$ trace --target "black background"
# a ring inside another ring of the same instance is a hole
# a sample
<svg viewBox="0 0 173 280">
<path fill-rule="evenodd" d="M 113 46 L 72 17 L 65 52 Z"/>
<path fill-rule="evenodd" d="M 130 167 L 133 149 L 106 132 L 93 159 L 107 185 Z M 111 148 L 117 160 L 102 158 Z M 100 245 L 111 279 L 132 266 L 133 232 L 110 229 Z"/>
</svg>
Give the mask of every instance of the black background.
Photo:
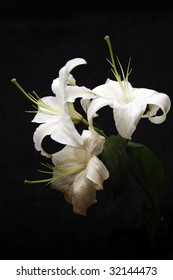
<svg viewBox="0 0 173 280">
<path fill-rule="evenodd" d="M 133 136 L 133 140 L 147 145 L 161 160 L 165 168 L 166 178 L 159 200 L 159 207 L 169 223 L 169 236 L 161 234 L 153 246 L 149 241 L 144 226 L 145 213 L 149 202 L 145 195 L 134 181 L 130 181 L 127 190 L 117 200 L 113 201 L 109 182 L 104 182 L 104 190 L 98 193 L 98 203 L 88 209 L 86 217 L 73 214 L 71 206 L 65 202 L 62 193 L 55 191 L 44 185 L 24 185 L 24 179 L 38 179 L 43 177 L 37 170 L 44 159 L 35 151 L 32 138 L 36 125 L 31 122 L 33 116 L 24 111 L 32 109 L 31 104 L 11 82 L 14 76 L 26 90 L 30 92 L 34 90 L 41 96 L 51 95 L 51 81 L 58 76 L 59 69 L 69 60 L 76 57 L 82 57 L 87 61 L 87 65 L 76 68 L 73 73 L 79 85 L 83 85 L 92 88 L 105 82 L 108 77 L 113 79 L 107 59 L 109 55 L 104 36 L 108 34 L 111 38 L 114 54 L 118 56 L 125 70 L 130 56 L 132 60 L 131 66 L 133 70 L 129 79 L 133 86 L 151 88 L 169 95 L 171 100 L 173 96 L 172 86 L 173 52 L 173 11 L 168 2 L 157 3 L 157 1 L 105 1 L 101 3 L 97 1 L 48 1 L 20 1 L 0 0 L 0 20 L 0 122 L 1 126 L 0 167 L 1 174 L 0 195 L 0 258 L 6 259 L 172 259 L 172 251 L 173 189 L 172 183 L 173 175 L 173 152 L 172 148 L 173 114 L 171 109 L 165 122 L 159 125 L 152 124 L 147 120 L 142 120 Z M 106 107 L 100 116 L 100 125 L 109 135 L 116 133 L 111 110 Z M 49 148 L 53 149 L 54 143 L 48 141 Z"/>
</svg>

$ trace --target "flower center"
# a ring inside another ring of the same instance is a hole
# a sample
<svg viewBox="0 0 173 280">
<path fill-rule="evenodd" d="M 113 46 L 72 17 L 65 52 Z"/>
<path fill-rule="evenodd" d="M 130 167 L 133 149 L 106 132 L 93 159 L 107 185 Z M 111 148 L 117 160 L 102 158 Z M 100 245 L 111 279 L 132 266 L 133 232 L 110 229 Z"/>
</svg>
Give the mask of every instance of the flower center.
<svg viewBox="0 0 173 280">
<path fill-rule="evenodd" d="M 129 91 L 128 88 L 128 84 L 126 80 L 124 80 L 123 84 L 123 88 L 121 88 L 122 92 L 123 99 L 124 103 L 129 103 L 130 101 Z"/>
<path fill-rule="evenodd" d="M 25 183 L 29 184 L 33 184 L 44 183 L 50 184 L 55 181 L 58 180 L 60 180 L 67 177 L 68 176 L 76 174 L 82 171 L 86 168 L 86 164 L 81 164 L 73 166 L 53 166 L 49 164 L 42 164 L 47 168 L 51 170 L 52 171 L 38 170 L 43 173 L 49 174 L 53 175 L 51 177 L 46 179 L 38 180 L 33 181 L 25 180 Z"/>
<path fill-rule="evenodd" d="M 82 171 L 86 168 L 86 164 L 78 164 L 80 165 L 71 166 L 67 166 L 61 167 L 57 166 L 53 167 L 53 168 L 54 173 L 58 174 L 54 176 L 53 181 L 59 179 L 60 179 L 69 175 L 72 175 L 78 173 Z"/>
</svg>

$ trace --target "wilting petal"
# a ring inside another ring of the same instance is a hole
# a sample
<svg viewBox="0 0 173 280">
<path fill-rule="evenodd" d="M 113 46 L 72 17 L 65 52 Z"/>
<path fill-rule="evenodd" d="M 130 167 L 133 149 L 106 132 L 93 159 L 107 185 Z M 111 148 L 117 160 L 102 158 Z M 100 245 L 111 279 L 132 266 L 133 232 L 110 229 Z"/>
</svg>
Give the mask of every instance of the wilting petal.
<svg viewBox="0 0 173 280">
<path fill-rule="evenodd" d="M 94 153 L 96 150 L 101 152 L 103 148 L 104 138 L 94 131 L 90 130 L 84 130 L 81 136 L 83 143 L 82 145 L 78 147 L 66 146 L 60 151 L 52 155 L 52 161 L 54 165 L 52 183 L 52 187 L 63 192 L 67 202 L 73 205 L 73 212 L 79 214 L 86 215 L 87 208 L 96 202 L 96 190 L 103 190 L 103 182 L 107 179 L 109 175 L 108 171 L 102 162 L 98 159 Z"/>
<path fill-rule="evenodd" d="M 77 148 L 70 146 L 65 146 L 62 150 L 56 153 L 52 154 L 52 161 L 55 166 L 58 164 L 61 168 L 72 166 L 77 166 L 83 164 L 83 162 L 85 162 L 87 151 L 81 148 Z"/>
<path fill-rule="evenodd" d="M 95 184 L 96 189 L 103 189 L 103 181 L 109 178 L 109 173 L 104 164 L 95 156 L 93 156 L 90 160 L 87 167 L 86 172 L 86 178 L 87 178 Z"/>
<path fill-rule="evenodd" d="M 62 150 L 56 153 L 52 154 L 52 161 L 55 167 L 53 169 L 53 177 L 54 179 L 52 183 L 52 188 L 54 188 L 63 192 L 68 189 L 71 188 L 72 182 L 73 184 L 74 179 L 78 173 L 85 169 L 85 164 L 84 164 L 86 156 L 86 151 L 82 149 L 69 146 L 65 146 Z"/>
<path fill-rule="evenodd" d="M 51 188 L 55 189 L 64 193 L 66 191 L 70 191 L 72 184 L 76 176 L 75 172 L 74 174 L 67 174 L 64 176 L 59 172 L 58 171 L 54 171 L 53 176 L 54 178 L 58 178 L 54 180 L 51 184 Z"/>
<path fill-rule="evenodd" d="M 138 104 L 134 103 L 130 102 L 132 103 L 122 104 L 118 104 L 118 103 L 114 106 L 113 111 L 115 123 L 118 133 L 123 137 L 127 139 L 131 139 L 131 137 L 136 128 L 136 127 L 142 116 L 146 108 L 146 105 L 142 104 Z"/>
<path fill-rule="evenodd" d="M 86 149 L 88 153 L 89 154 L 98 155 L 102 152 L 105 140 L 105 137 L 102 136 L 96 132 L 94 130 L 91 126 L 89 130 L 84 130 L 82 133 L 83 145 L 84 149 Z"/>
<path fill-rule="evenodd" d="M 68 202 L 73 205 L 73 212 L 77 214 L 84 215 L 86 215 L 86 212 L 88 208 L 89 207 L 97 202 L 96 197 L 96 190 L 94 185 L 92 181 L 91 181 L 85 177 L 85 170 L 81 172 L 76 176 L 72 185 L 72 187 L 65 191 L 64 196 L 65 194 L 65 198 L 67 201 Z"/>
<path fill-rule="evenodd" d="M 58 160 L 57 165 L 58 163 L 57 168 L 54 169 L 53 177 L 58 179 L 56 181 L 55 179 L 51 185 L 52 187 L 53 188 L 63 192 L 66 200 L 69 203 L 73 205 L 73 211 L 78 214 L 85 215 L 87 210 L 89 206 L 96 202 L 96 192 L 95 183 L 91 182 L 90 180 L 86 178 L 86 171 L 84 166 L 82 171 L 76 172 L 75 173 L 75 170 L 77 171 L 78 166 L 76 164 L 76 170 L 75 165 L 73 161 L 67 161 L 68 154 L 69 156 L 69 160 L 74 159 L 76 163 L 75 153 L 75 149 L 71 149 L 69 146 L 70 149 L 66 149 L 66 146 L 62 151 L 56 154 L 55 156 Z M 64 163 L 63 156 L 64 154 L 66 158 L 65 162 Z M 73 151 L 72 156 L 69 155 L 69 152 L 71 152 Z M 66 170 L 66 172 L 62 174 L 62 170 Z M 68 175 L 68 170 L 72 173 Z M 71 171 L 73 167 L 74 171 L 74 172 Z M 81 161 L 81 158 L 77 158 L 80 159 Z"/>
</svg>

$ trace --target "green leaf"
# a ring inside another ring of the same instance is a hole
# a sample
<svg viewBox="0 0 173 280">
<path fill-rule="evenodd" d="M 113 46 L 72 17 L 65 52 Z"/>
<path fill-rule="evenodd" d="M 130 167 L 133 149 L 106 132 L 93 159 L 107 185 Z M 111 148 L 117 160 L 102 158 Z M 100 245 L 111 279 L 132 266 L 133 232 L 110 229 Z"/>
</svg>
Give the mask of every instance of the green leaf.
<svg viewBox="0 0 173 280">
<path fill-rule="evenodd" d="M 127 141 L 127 140 L 123 138 L 119 135 L 111 135 L 110 137 L 106 139 L 103 152 L 102 153 L 102 159 L 109 172 L 110 176 L 109 179 L 111 182 L 113 193 L 115 198 L 116 198 L 122 194 L 126 187 L 127 186 L 129 169 L 128 166 L 128 159 L 126 151 Z"/>
<path fill-rule="evenodd" d="M 154 153 L 147 147 L 141 144 L 132 142 L 133 141 L 129 141 L 127 147 L 127 151 L 131 151 L 132 154 L 136 162 L 137 166 L 135 164 L 135 170 L 133 165 L 132 167 L 131 165 L 131 170 L 139 182 L 146 194 L 147 194 L 154 204 L 156 203 L 157 199 L 161 189 L 161 187 L 164 181 L 164 169 L 161 163 Z"/>
</svg>

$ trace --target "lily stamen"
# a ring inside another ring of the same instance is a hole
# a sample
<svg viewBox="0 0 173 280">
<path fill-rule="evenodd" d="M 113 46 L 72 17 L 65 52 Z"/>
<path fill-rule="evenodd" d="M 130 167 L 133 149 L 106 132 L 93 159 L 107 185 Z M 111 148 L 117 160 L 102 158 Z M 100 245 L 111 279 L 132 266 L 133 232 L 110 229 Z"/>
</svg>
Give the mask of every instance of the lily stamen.
<svg viewBox="0 0 173 280">
<path fill-rule="evenodd" d="M 62 167 L 55 166 L 51 166 L 44 164 L 43 165 L 51 169 L 53 170 L 51 171 L 39 170 L 39 172 L 47 174 L 51 174 L 51 175 L 55 174 L 55 172 L 59 173 L 59 174 L 55 176 L 51 176 L 51 178 L 44 179 L 40 180 L 35 180 L 29 181 L 31 180 L 25 180 L 24 183 L 28 184 L 32 184 L 45 183 L 50 184 L 55 181 L 71 175 L 76 174 L 82 171 L 86 168 L 86 166 L 85 164 L 81 164 L 74 166 L 68 167 L 70 166 Z"/>
<path fill-rule="evenodd" d="M 129 58 L 128 66 L 127 67 L 126 76 L 125 76 L 123 68 L 118 57 L 116 56 L 117 61 L 119 65 L 122 75 L 123 81 L 125 82 L 122 82 L 121 76 L 118 72 L 115 62 L 113 53 L 112 46 L 110 41 L 110 37 L 108 35 L 103 39 L 105 39 L 108 45 L 109 50 L 111 59 L 111 61 L 108 60 L 108 61 L 112 67 L 111 71 L 112 71 L 115 77 L 119 84 L 121 89 L 125 96 L 124 98 L 124 102 L 127 103 L 129 102 L 128 93 L 127 87 L 128 77 L 130 74 L 132 70 L 130 67 L 131 58 Z"/>
<path fill-rule="evenodd" d="M 63 114 L 62 113 L 61 111 L 54 108 L 45 104 L 37 94 L 33 91 L 33 93 L 34 95 L 31 94 L 26 92 L 17 81 L 15 78 L 11 80 L 14 85 L 27 97 L 30 101 L 38 106 L 38 111 L 40 110 L 39 107 L 43 107 L 42 108 L 47 110 L 53 113 L 59 114 Z M 35 95 L 36 97 L 33 96 Z"/>
</svg>

